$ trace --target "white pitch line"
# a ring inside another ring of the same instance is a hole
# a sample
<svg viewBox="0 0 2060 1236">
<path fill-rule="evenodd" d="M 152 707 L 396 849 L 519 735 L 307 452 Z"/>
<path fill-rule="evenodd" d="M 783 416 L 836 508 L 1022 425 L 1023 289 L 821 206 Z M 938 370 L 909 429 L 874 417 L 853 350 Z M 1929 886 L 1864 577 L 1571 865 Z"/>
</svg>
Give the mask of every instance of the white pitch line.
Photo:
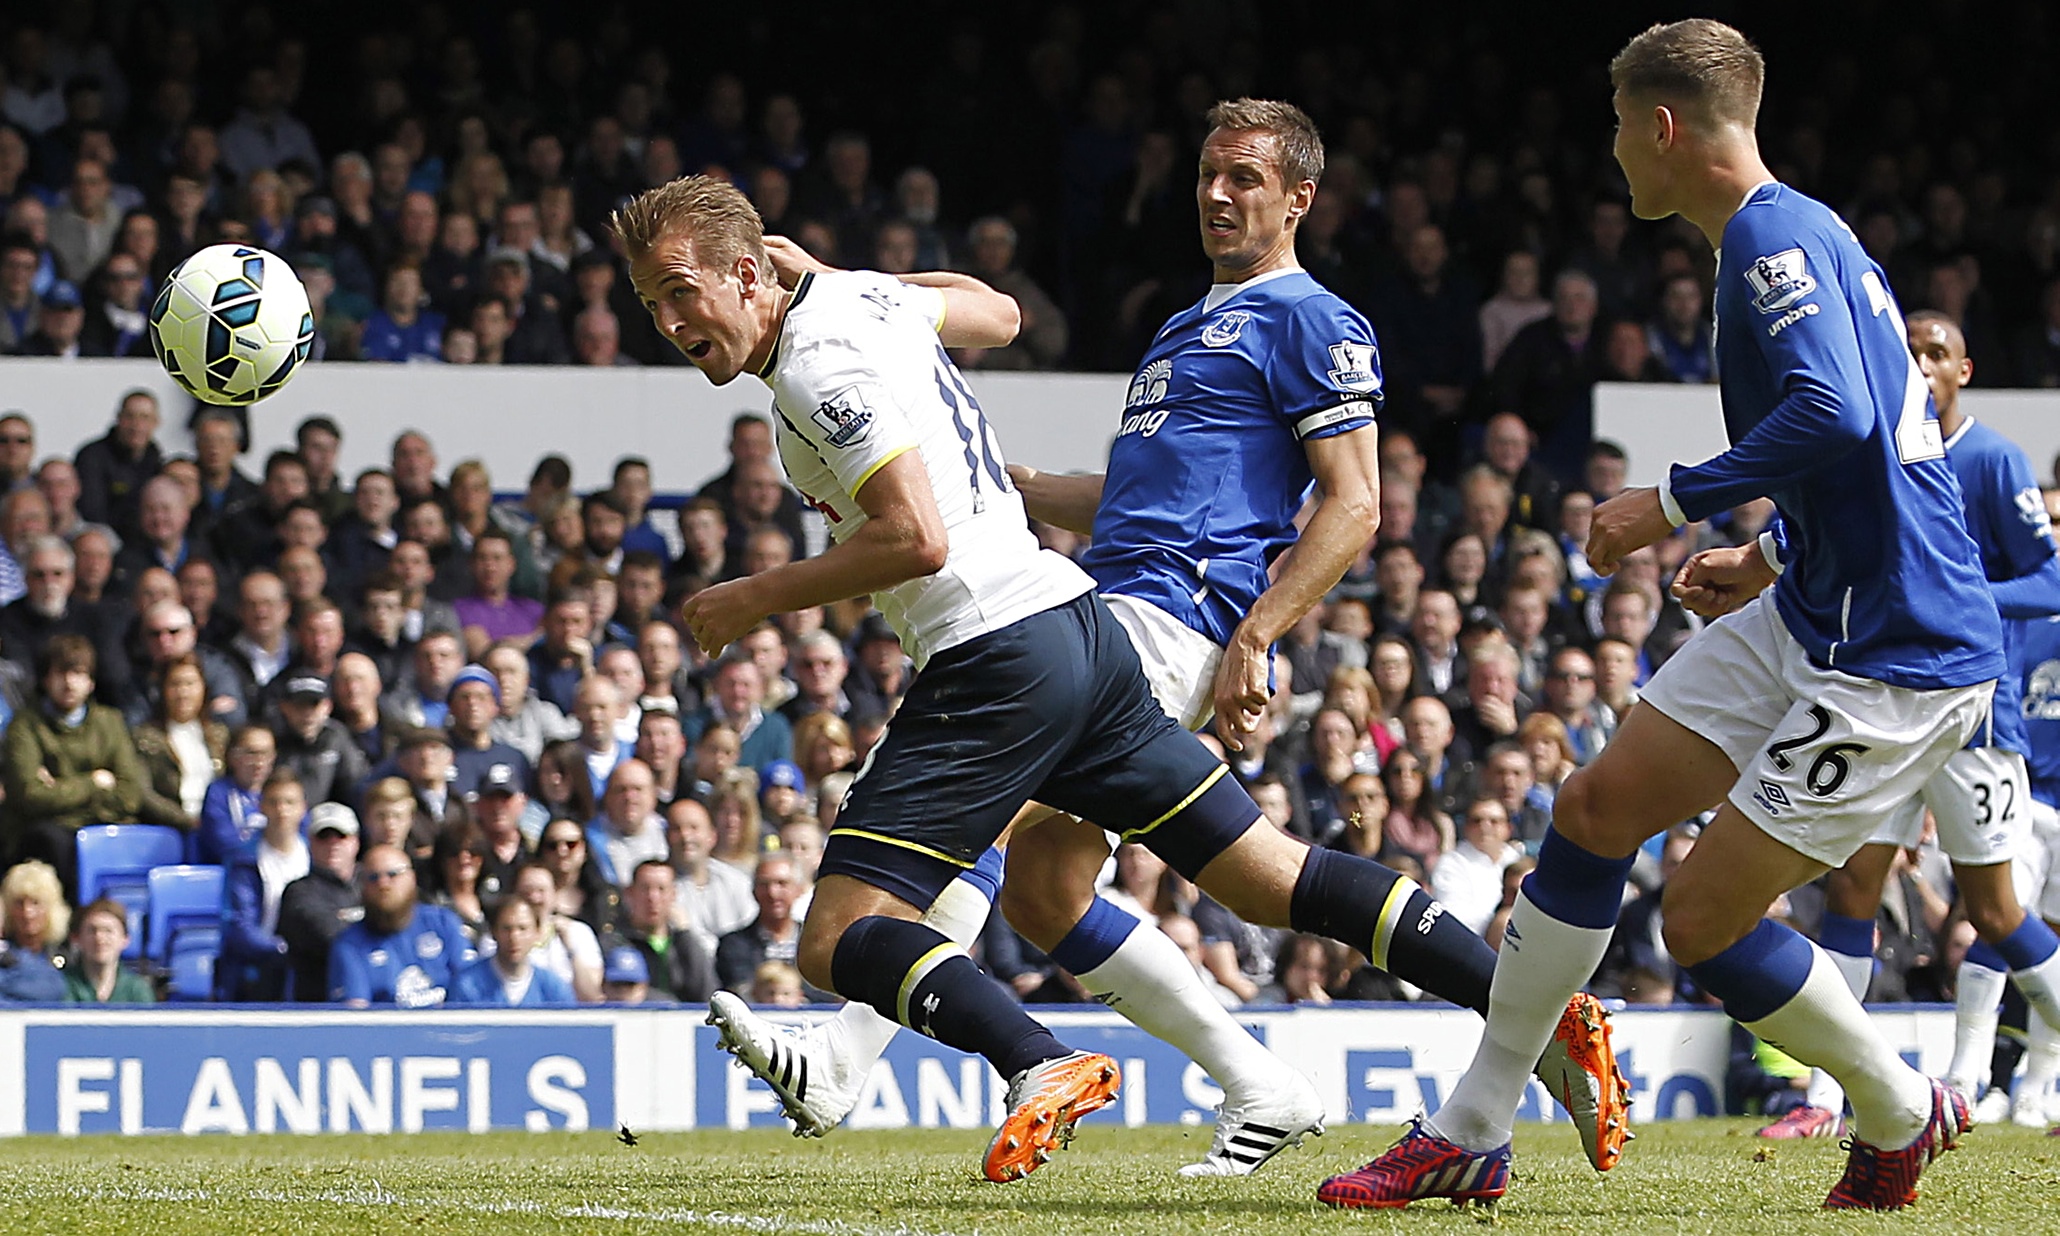
<svg viewBox="0 0 2060 1236">
<path fill-rule="evenodd" d="M 617 1222 L 725 1228 L 774 1236 L 788 1232 L 813 1236 L 951 1236 L 955 1233 L 914 1228 L 903 1223 L 881 1228 L 838 1220 L 812 1220 L 719 1211 L 701 1211 L 685 1208 L 633 1209 L 586 1203 L 563 1208 L 532 1201 L 475 1202 L 402 1197 L 371 1181 L 368 1188 L 304 1193 L 270 1190 L 224 1191 L 156 1186 L 68 1187 L 49 1191 L 31 1186 L 13 1191 L 14 1199 L 41 1197 L 114 1202 L 216 1202 L 257 1201 L 282 1204 L 303 1203 L 360 1206 L 382 1206 L 452 1211 L 481 1215 L 523 1214 L 562 1219 L 589 1219 Z"/>
</svg>

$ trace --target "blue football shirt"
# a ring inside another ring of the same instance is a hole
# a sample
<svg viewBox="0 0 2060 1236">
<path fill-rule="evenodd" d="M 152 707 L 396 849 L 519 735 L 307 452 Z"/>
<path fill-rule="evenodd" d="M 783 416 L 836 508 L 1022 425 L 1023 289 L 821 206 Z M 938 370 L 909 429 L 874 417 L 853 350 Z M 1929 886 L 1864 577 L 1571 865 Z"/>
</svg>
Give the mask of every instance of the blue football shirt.
<svg viewBox="0 0 2060 1236">
<path fill-rule="evenodd" d="M 347 928 L 332 944 L 329 967 L 330 999 L 337 1002 L 363 1000 L 373 1004 L 393 1004 L 403 1008 L 437 1007 L 446 1003 L 452 993 L 458 972 L 478 958 L 456 914 L 446 907 L 418 903 L 409 924 L 394 934 L 376 933 L 368 922 L 360 921 Z"/>
<path fill-rule="evenodd" d="M 1139 597 L 1224 645 L 1268 583 L 1267 568 L 1297 537 L 1293 521 L 1314 481 L 1303 443 L 1373 425 L 1382 399 L 1380 360 L 1373 332 L 1364 318 L 1305 272 L 1291 269 L 1212 289 L 1208 297 L 1168 320 L 1152 343 L 1133 378 L 1110 456 L 1091 546 L 1081 561 L 1101 591 Z"/>
<path fill-rule="evenodd" d="M 1730 450 L 1698 466 L 1675 465 L 1661 493 L 1673 513 L 1697 521 L 1760 496 L 1772 497 L 1783 517 L 1786 568 L 1774 589 L 1775 604 L 1791 632 L 1817 665 L 1909 689 L 1964 687 L 2003 676 L 2002 626 L 1963 512 L 1962 494 L 1945 452 L 1928 389 L 1908 349 L 1905 326 L 1880 269 L 1829 207 L 1772 181 L 1755 189 L 1725 227 L 1716 291 L 1718 368 Z"/>
<path fill-rule="evenodd" d="M 2060 573 L 2051 525 L 2026 453 L 1999 432 L 1968 417 L 1944 444 L 1964 497 L 1967 527 L 1977 546 L 1986 578 L 1994 585 L 2020 581 L 2014 592 L 2023 597 L 2029 584 L 2045 583 L 2041 617 L 2060 611 L 2060 588 L 2052 582 Z M 2022 662 L 2023 622 L 2008 619 L 2010 590 L 1992 588 L 2006 613 L 2004 649 L 2011 665 L 1996 685 L 1993 745 L 2029 754 L 2020 703 L 2024 668 Z"/>
</svg>

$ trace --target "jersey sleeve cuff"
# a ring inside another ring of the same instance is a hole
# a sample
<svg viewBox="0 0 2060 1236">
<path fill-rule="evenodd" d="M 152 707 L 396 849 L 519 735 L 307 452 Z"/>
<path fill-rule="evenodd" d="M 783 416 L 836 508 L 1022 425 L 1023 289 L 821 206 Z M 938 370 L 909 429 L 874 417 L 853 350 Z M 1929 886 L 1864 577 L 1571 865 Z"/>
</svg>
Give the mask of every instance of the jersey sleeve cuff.
<svg viewBox="0 0 2060 1236">
<path fill-rule="evenodd" d="M 1371 402 L 1363 400 L 1352 400 L 1335 406 L 1303 415 L 1293 422 L 1293 432 L 1299 441 L 1375 422 L 1375 409 Z"/>
<path fill-rule="evenodd" d="M 1767 564 L 1778 574 L 1785 573 L 1785 563 L 1780 555 L 1778 541 L 1771 530 L 1761 532 L 1757 538 L 1760 551 Z"/>
<path fill-rule="evenodd" d="M 1672 482 L 1672 470 L 1670 465 L 1668 472 L 1660 481 L 1657 487 L 1657 492 L 1663 511 L 1671 526 L 1678 528 L 1688 522 L 1683 511 L 1673 493 Z"/>
</svg>

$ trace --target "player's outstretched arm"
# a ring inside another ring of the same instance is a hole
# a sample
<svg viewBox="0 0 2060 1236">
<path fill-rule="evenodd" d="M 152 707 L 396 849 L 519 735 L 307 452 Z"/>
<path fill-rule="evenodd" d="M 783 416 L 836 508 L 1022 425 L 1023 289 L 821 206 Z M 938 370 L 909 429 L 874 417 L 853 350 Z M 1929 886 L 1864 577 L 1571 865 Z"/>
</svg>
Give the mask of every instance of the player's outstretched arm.
<svg viewBox="0 0 2060 1236">
<path fill-rule="evenodd" d="M 1006 467 L 1011 480 L 1018 489 L 1030 518 L 1083 535 L 1090 535 L 1106 478 L 1104 473 L 1062 475 L 1049 473 L 1024 465 L 1011 463 Z"/>
<path fill-rule="evenodd" d="M 955 271 L 920 272 L 897 276 L 903 283 L 931 288 L 943 294 L 944 312 L 937 325 L 940 340 L 947 348 L 999 348 L 1012 344 L 1021 326 L 1021 310 L 1015 298 L 999 291 L 976 278 Z"/>
<path fill-rule="evenodd" d="M 905 284 L 930 288 L 940 293 L 942 311 L 937 323 L 940 342 L 948 348 L 998 348 L 1012 344 L 1021 326 L 1021 310 L 1016 300 L 972 276 L 950 271 L 933 271 L 894 276 Z M 789 238 L 769 235 L 763 241 L 780 285 L 792 290 L 803 275 L 837 273 L 839 269 L 826 263 Z"/>
<path fill-rule="evenodd" d="M 1274 582 L 1262 593 L 1233 634 L 1219 667 L 1214 688 L 1217 733 L 1226 745 L 1237 751 L 1267 705 L 1271 646 L 1336 585 L 1361 548 L 1376 534 L 1379 523 L 1378 430 L 1371 425 L 1304 443 L 1320 494 L 1315 509 Z"/>
<path fill-rule="evenodd" d="M 703 650 L 714 656 L 769 615 L 796 611 L 886 589 L 940 571 L 948 553 L 948 535 L 920 452 L 909 448 L 885 463 L 852 495 L 869 518 L 848 539 L 834 544 L 820 555 L 705 589 L 688 600 L 683 611 L 690 632 Z"/>
</svg>

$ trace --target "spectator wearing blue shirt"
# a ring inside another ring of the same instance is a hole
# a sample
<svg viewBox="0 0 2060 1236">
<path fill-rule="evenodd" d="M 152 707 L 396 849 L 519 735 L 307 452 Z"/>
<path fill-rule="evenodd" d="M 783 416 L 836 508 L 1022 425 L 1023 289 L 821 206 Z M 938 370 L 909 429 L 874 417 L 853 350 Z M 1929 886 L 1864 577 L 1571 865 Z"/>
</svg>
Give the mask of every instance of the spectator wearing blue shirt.
<svg viewBox="0 0 2060 1236">
<path fill-rule="evenodd" d="M 503 899 L 489 912 L 494 948 L 493 955 L 475 962 L 459 973 L 451 1004 L 497 1007 L 529 1007 L 575 1003 L 570 984 L 559 975 L 532 965 L 531 954 L 542 935 L 535 908 L 527 900 L 513 896 Z"/>
<path fill-rule="evenodd" d="M 365 907 L 364 919 L 344 931 L 332 945 L 329 964 L 329 999 L 355 1007 L 390 1004 L 403 1008 L 429 1008 L 446 1003 L 459 972 L 477 958 L 456 915 L 446 908 L 419 904 L 414 869 L 405 853 L 393 845 L 378 845 L 365 854 L 360 871 Z"/>
<path fill-rule="evenodd" d="M 531 764 L 516 748 L 492 738 L 491 725 L 499 712 L 500 688 L 495 674 L 474 663 L 463 668 L 454 678 L 448 694 L 448 725 L 453 765 L 451 792 L 467 797 L 477 794 L 491 771 L 497 767 L 512 770 L 516 786 L 529 784 Z"/>
<path fill-rule="evenodd" d="M 542 636 L 529 652 L 531 684 L 539 697 L 572 716 L 580 683 L 592 670 L 594 649 L 591 641 L 592 600 L 585 592 L 568 590 L 549 597 L 541 625 Z"/>
<path fill-rule="evenodd" d="M 703 707 L 682 720 L 688 740 L 698 742 L 701 734 L 715 721 L 724 721 L 739 733 L 741 744 L 738 763 L 760 771 L 775 761 L 793 759 L 792 726 L 783 714 L 763 708 L 764 681 L 758 665 L 748 657 L 732 653 L 724 659 L 714 674 L 712 697 Z"/>
<path fill-rule="evenodd" d="M 203 799 L 194 841 L 194 860 L 199 863 L 221 865 L 252 842 L 264 824 L 260 798 L 261 788 L 272 773 L 276 755 L 276 739 L 269 729 L 249 724 L 237 730 L 232 736 L 227 756 L 227 772 L 209 786 Z"/>
<path fill-rule="evenodd" d="M 405 263 L 395 265 L 386 276 L 382 306 L 365 323 L 361 349 L 364 360 L 388 362 L 441 362 L 445 316 L 427 309 L 419 268 Z"/>
<path fill-rule="evenodd" d="M 261 796 L 263 826 L 257 837 L 233 855 L 228 863 L 224 889 L 222 953 L 216 972 L 216 991 L 220 999 L 248 1002 L 284 1000 L 289 969 L 287 943 L 277 932 L 280 901 L 287 885 L 309 873 L 312 859 L 302 832 L 306 821 L 306 795 L 299 777 L 291 769 L 277 768 L 266 779 Z"/>
</svg>

